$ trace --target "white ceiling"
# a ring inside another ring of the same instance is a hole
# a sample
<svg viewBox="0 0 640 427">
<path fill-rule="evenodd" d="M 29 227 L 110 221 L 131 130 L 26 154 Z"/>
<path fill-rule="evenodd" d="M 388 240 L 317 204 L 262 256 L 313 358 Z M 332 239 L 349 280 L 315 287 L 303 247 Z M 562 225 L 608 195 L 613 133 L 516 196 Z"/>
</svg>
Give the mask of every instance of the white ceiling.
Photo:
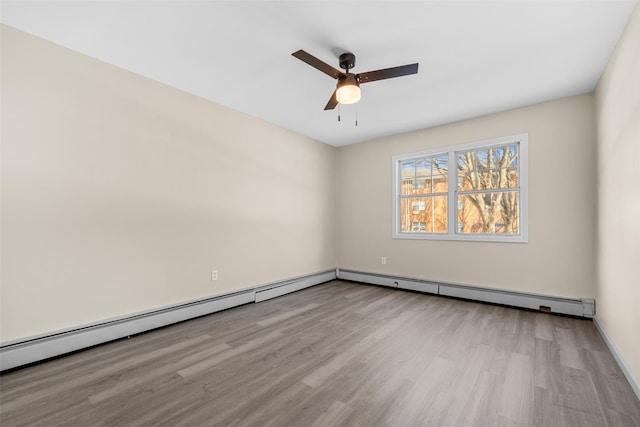
<svg viewBox="0 0 640 427">
<path fill-rule="evenodd" d="M 72 1 L 20 2 L 2 1 L 0 17 L 2 22 L 69 48 L 335 146 L 339 146 L 469 118 L 544 101 L 593 91 L 637 2 L 633 1 L 496 2 L 304 1 L 228 1 L 134 1 L 122 2 Z M 362 100 L 354 105 L 341 107 L 342 122 L 337 122 L 337 111 L 322 110 L 336 86 L 334 80 L 290 55 L 301 48 L 337 68 L 339 54 L 349 50 L 357 56 L 355 73 L 419 62 L 419 74 L 362 85 Z"/>
</svg>

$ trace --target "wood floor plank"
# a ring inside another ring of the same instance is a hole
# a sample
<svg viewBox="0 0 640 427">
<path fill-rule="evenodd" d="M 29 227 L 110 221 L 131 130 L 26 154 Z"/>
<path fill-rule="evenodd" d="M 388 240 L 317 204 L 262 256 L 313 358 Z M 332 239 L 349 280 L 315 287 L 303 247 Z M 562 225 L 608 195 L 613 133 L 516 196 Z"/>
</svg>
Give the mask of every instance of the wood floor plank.
<svg viewBox="0 0 640 427">
<path fill-rule="evenodd" d="M 445 390 L 450 390 L 455 381 L 456 368 L 454 363 L 450 360 L 437 356 L 424 361 L 423 366 L 427 366 L 422 371 L 421 375 L 416 375 L 413 379 L 413 386 L 409 391 L 404 400 L 389 414 L 388 419 L 390 424 L 404 425 L 408 426 L 415 425 L 420 425 L 435 410 L 432 407 Z M 453 398 L 449 393 L 446 397 Z"/>
<path fill-rule="evenodd" d="M 227 348 L 214 356 L 185 368 L 179 370 L 177 373 L 184 378 L 189 378 L 215 366 L 216 365 L 235 357 L 245 352 L 259 347 L 263 344 L 283 335 L 278 329 L 265 335 L 257 337 L 256 339 L 234 348 Z"/>
<path fill-rule="evenodd" d="M 316 303 L 312 303 L 304 306 L 300 308 L 293 310 L 288 310 L 285 312 L 263 320 L 256 323 L 261 326 L 269 326 L 280 322 L 285 321 L 301 314 L 311 310 L 319 306 L 320 305 Z"/>
<path fill-rule="evenodd" d="M 181 426 L 206 425 L 251 426 L 558 426 L 640 426 L 640 404 L 591 321 L 336 280 L 257 304 L 246 305 L 107 344 L 44 363 L 0 375 L 0 424 L 4 426 Z"/>
<path fill-rule="evenodd" d="M 479 375 L 472 391 L 466 403 L 460 419 L 460 425 L 468 424 L 473 425 L 481 425 L 495 416 L 495 414 L 500 412 L 500 404 L 505 383 L 504 379 L 487 371 L 483 371 Z"/>
<path fill-rule="evenodd" d="M 551 321 L 550 316 L 535 316 L 535 337 L 539 339 L 550 341 L 554 341 L 553 328 Z"/>
<path fill-rule="evenodd" d="M 533 386 L 534 374 L 533 364 L 530 356 L 524 355 L 517 353 L 511 353 L 505 374 L 503 389 L 501 395 L 501 402 L 499 411 L 500 415 L 507 419 L 523 425 L 531 425 L 534 417 L 533 410 L 531 403 L 534 401 Z"/>
<path fill-rule="evenodd" d="M 582 359 L 588 367 L 588 371 L 603 408 L 605 416 L 611 425 L 627 425 L 629 421 L 622 421 L 626 419 L 636 419 L 640 420 L 640 409 L 634 396 L 629 384 L 625 381 L 620 371 L 617 367 L 611 354 L 607 352 L 598 350 L 585 349 L 581 351 Z"/>
<path fill-rule="evenodd" d="M 349 349 L 348 350 L 338 354 L 328 363 L 322 366 L 301 380 L 302 382 L 312 387 L 318 387 L 328 378 L 342 368 L 349 362 L 376 345 L 378 340 L 373 336 L 369 335 Z"/>
<path fill-rule="evenodd" d="M 319 415 L 310 427 L 331 427 L 337 425 L 343 421 L 348 415 L 347 406 L 343 403 L 338 401 L 334 401 L 323 413 Z"/>
<path fill-rule="evenodd" d="M 591 419 L 597 421 L 599 425 L 608 426 L 604 412 L 603 406 L 589 372 L 586 370 L 563 366 L 560 368 L 562 373 L 563 391 L 556 396 L 558 404 L 575 412 L 590 414 Z"/>
<path fill-rule="evenodd" d="M 89 401 L 93 404 L 97 404 L 112 397 L 122 395 L 128 390 L 150 381 L 157 377 L 173 373 L 180 366 L 195 362 L 202 363 L 203 360 L 211 360 L 217 355 L 232 348 L 224 342 L 211 348 L 208 348 L 186 358 L 180 360 L 180 364 L 176 365 L 161 365 L 156 369 L 143 375 L 133 372 L 130 377 L 122 379 L 115 384 L 96 393 L 89 395 Z"/>
</svg>

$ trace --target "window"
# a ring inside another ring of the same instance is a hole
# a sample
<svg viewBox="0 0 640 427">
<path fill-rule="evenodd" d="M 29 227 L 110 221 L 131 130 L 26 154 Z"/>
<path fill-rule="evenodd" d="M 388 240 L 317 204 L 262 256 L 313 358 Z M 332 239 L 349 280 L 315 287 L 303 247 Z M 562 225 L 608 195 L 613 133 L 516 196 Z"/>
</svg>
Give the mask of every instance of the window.
<svg viewBox="0 0 640 427">
<path fill-rule="evenodd" d="M 414 212 L 421 211 L 425 211 L 426 209 L 426 201 L 424 200 L 419 200 L 421 199 L 417 200 L 413 200 L 412 203 L 412 211 Z"/>
<path fill-rule="evenodd" d="M 412 225 L 412 231 L 425 231 L 426 229 L 426 222 L 413 222 Z"/>
<path fill-rule="evenodd" d="M 394 188 L 393 195 L 393 238 L 527 242 L 527 154 L 528 134 L 507 137 L 393 157 Z"/>
<path fill-rule="evenodd" d="M 446 232 L 447 222 L 446 206 L 447 188 L 447 178 L 448 158 L 446 154 L 436 155 L 412 159 L 400 160 L 397 165 L 399 167 L 402 183 L 400 201 L 400 211 L 402 219 L 403 231 L 437 233 Z M 423 224 L 425 226 L 416 228 L 413 224 Z"/>
</svg>

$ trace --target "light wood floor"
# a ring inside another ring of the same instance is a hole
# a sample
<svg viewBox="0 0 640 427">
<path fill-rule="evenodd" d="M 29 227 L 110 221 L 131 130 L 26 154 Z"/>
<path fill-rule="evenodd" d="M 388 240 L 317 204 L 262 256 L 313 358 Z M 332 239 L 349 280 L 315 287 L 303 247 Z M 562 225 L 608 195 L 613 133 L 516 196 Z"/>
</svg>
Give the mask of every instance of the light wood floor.
<svg viewBox="0 0 640 427">
<path fill-rule="evenodd" d="M 125 426 L 145 425 L 324 426 L 505 426 L 640 426 L 640 404 L 590 321 L 344 282 L 336 281 L 265 302 L 243 306 L 105 345 L 0 376 L 0 425 L 7 426 L 102 425 Z"/>
</svg>

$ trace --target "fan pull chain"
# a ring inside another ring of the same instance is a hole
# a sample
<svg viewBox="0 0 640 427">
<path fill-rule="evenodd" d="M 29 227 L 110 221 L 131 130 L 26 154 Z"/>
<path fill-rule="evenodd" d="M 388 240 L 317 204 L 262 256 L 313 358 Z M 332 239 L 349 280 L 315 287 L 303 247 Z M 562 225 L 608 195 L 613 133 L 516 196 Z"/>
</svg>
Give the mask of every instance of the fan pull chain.
<svg viewBox="0 0 640 427">
<path fill-rule="evenodd" d="M 358 124 L 358 107 L 356 103 L 355 121 L 355 125 L 357 128 Z"/>
<path fill-rule="evenodd" d="M 340 104 L 338 102 L 338 122 L 342 121 L 341 120 L 340 114 L 341 114 L 340 108 Z"/>
</svg>

